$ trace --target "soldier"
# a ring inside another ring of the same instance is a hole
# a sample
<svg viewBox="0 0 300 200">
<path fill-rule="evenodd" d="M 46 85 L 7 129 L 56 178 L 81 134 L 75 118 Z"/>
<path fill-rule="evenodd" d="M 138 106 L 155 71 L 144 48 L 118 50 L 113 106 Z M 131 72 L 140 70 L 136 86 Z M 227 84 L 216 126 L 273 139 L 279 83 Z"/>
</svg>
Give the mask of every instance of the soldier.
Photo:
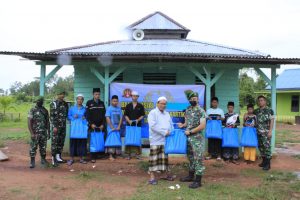
<svg viewBox="0 0 300 200">
<path fill-rule="evenodd" d="M 57 92 L 57 99 L 50 104 L 50 117 L 52 132 L 51 148 L 52 160 L 52 165 L 54 166 L 58 166 L 58 163 L 65 163 L 66 161 L 61 158 L 61 154 L 63 149 L 66 135 L 66 121 L 68 113 L 68 104 L 64 101 L 65 93 L 63 90 L 61 90 Z"/>
<path fill-rule="evenodd" d="M 264 169 L 262 170 L 268 170 L 272 167 L 270 161 L 272 157 L 271 146 L 272 131 L 274 124 L 274 111 L 268 107 L 267 108 L 266 102 L 266 98 L 263 96 L 259 96 L 257 99 L 259 108 L 257 108 L 254 112 L 254 113 L 257 117 L 257 125 L 256 125 L 258 137 L 259 149 L 261 156 L 263 160 L 261 164 L 258 165 Z"/>
<path fill-rule="evenodd" d="M 38 97 L 35 102 L 37 104 L 29 111 L 28 118 L 28 126 L 31 136 L 30 149 L 29 153 L 31 158 L 30 167 L 30 168 L 34 168 L 35 166 L 35 161 L 36 151 L 39 145 L 39 149 L 41 158 L 41 162 L 42 166 L 44 166 L 48 164 L 47 160 L 46 159 L 46 149 L 47 141 L 50 137 L 50 136 L 49 113 L 43 105 L 44 101 L 44 97 Z"/>
<path fill-rule="evenodd" d="M 206 114 L 204 110 L 199 106 L 198 101 L 198 93 L 190 90 L 184 92 L 191 105 L 186 109 L 185 114 L 185 124 L 178 123 L 178 127 L 182 128 L 186 127 L 185 135 L 186 134 L 188 138 L 187 146 L 188 144 L 188 150 L 187 155 L 190 163 L 189 166 L 189 175 L 180 179 L 181 182 L 192 182 L 188 187 L 193 189 L 201 187 L 201 181 L 203 173 L 205 168 L 203 164 L 204 143 L 204 139 L 201 133 L 201 131 L 205 129 L 206 123 Z"/>
</svg>

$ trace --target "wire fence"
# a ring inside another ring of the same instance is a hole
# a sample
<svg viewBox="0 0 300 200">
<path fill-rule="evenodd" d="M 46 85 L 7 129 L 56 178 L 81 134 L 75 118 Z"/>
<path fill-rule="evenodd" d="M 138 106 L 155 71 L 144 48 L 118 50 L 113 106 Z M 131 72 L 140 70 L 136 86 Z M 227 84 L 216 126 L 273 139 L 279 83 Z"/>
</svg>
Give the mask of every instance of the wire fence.
<svg viewBox="0 0 300 200">
<path fill-rule="evenodd" d="M 21 119 L 21 113 L 7 113 L 3 114 L 5 113 L 0 113 L 0 122 L 5 120 L 16 121 L 20 121 Z"/>
</svg>

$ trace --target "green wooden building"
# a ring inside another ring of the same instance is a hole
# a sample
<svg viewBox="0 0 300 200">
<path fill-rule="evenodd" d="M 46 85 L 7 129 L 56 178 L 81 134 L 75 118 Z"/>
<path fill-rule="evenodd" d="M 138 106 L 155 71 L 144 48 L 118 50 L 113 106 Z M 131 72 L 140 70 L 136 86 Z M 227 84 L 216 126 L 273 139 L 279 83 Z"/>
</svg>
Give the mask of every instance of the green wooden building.
<svg viewBox="0 0 300 200">
<path fill-rule="evenodd" d="M 217 44 L 187 39 L 190 30 L 164 14 L 160 12 L 155 12 L 134 23 L 127 27 L 130 36 L 128 40 L 122 40 L 98 43 L 54 50 L 48 51 L 42 53 L 20 52 L 0 52 L 0 54 L 13 55 L 17 55 L 31 60 L 35 60 L 36 64 L 40 66 L 40 94 L 44 96 L 44 83 L 66 64 L 70 64 L 74 66 L 75 76 L 74 90 L 75 95 L 82 92 L 87 99 L 92 98 L 92 89 L 100 86 L 102 98 L 107 106 L 109 103 L 109 85 L 114 81 L 129 83 L 158 84 L 204 84 L 206 88 L 205 96 L 206 108 L 209 108 L 209 102 L 212 96 L 217 96 L 220 100 L 220 107 L 225 110 L 228 101 L 235 101 L 237 112 L 239 111 L 239 87 L 238 80 L 239 70 L 243 68 L 254 68 L 267 82 L 271 87 L 272 107 L 276 113 L 276 70 L 282 64 L 300 64 L 300 59 L 290 59 L 274 58 L 269 55 L 255 51 L 251 51 Z M 262 68 L 267 68 L 271 69 L 271 78 L 269 78 L 263 73 Z M 58 65 L 48 74 L 46 74 L 47 65 Z M 274 147 L 275 134 L 272 143 Z"/>
<path fill-rule="evenodd" d="M 300 68 L 296 69 L 289 69 L 285 70 L 277 77 L 276 81 L 277 103 L 277 121 L 288 122 L 290 122 L 300 124 L 300 111 L 299 107 L 300 89 Z M 268 91 L 270 90 L 270 87 L 267 87 Z"/>
</svg>

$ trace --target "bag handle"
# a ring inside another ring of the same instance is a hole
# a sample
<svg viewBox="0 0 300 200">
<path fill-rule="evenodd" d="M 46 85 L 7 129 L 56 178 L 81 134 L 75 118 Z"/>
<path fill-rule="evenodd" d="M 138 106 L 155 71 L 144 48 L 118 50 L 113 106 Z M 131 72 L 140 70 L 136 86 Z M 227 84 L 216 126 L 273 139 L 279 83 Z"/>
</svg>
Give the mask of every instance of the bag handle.
<svg viewBox="0 0 300 200">
<path fill-rule="evenodd" d="M 135 124 L 137 124 L 135 125 L 137 128 L 137 125 L 138 120 L 132 120 L 132 122 L 136 122 Z M 131 126 L 132 123 L 129 125 Z"/>
</svg>

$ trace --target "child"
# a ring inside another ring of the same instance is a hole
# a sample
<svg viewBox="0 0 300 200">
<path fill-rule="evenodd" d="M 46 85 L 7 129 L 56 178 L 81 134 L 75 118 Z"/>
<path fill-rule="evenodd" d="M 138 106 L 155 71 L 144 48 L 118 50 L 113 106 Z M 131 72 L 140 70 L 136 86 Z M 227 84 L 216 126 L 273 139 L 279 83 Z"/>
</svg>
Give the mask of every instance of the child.
<svg viewBox="0 0 300 200">
<path fill-rule="evenodd" d="M 225 114 L 225 118 L 223 122 L 224 126 L 227 128 L 238 128 L 236 127 L 240 125 L 239 115 L 234 112 L 234 102 L 228 102 L 227 109 L 228 107 L 228 113 Z M 223 156 L 225 161 L 227 162 L 231 161 L 233 163 L 237 165 L 239 165 L 238 161 L 239 157 L 239 148 L 237 147 L 224 147 L 223 150 Z"/>
<path fill-rule="evenodd" d="M 252 104 L 248 104 L 247 107 L 247 113 L 245 113 L 244 118 L 244 127 L 255 127 L 257 123 L 257 119 L 255 114 L 254 116 L 254 105 Z M 248 163 L 246 164 L 250 164 L 254 162 L 255 162 L 256 158 L 256 147 L 244 147 L 244 160 Z"/>
<path fill-rule="evenodd" d="M 111 99 L 111 106 L 109 106 L 105 114 L 107 123 L 107 131 L 108 135 L 111 131 L 120 131 L 121 126 L 122 122 L 122 111 L 120 107 L 118 107 L 118 103 L 119 103 L 117 95 L 113 95 Z M 105 152 L 109 154 L 109 159 L 112 161 L 116 159 L 113 157 L 121 154 L 121 147 L 107 147 Z"/>
<path fill-rule="evenodd" d="M 221 161 L 222 147 L 221 148 L 222 143 L 222 139 L 208 138 L 208 150 L 209 156 L 205 158 L 208 160 L 212 158 L 217 158 L 218 161 Z M 222 109 L 218 108 L 218 99 L 217 97 L 213 97 L 211 100 L 211 108 L 207 110 L 207 115 L 209 120 L 224 120 L 224 113 Z"/>
</svg>

